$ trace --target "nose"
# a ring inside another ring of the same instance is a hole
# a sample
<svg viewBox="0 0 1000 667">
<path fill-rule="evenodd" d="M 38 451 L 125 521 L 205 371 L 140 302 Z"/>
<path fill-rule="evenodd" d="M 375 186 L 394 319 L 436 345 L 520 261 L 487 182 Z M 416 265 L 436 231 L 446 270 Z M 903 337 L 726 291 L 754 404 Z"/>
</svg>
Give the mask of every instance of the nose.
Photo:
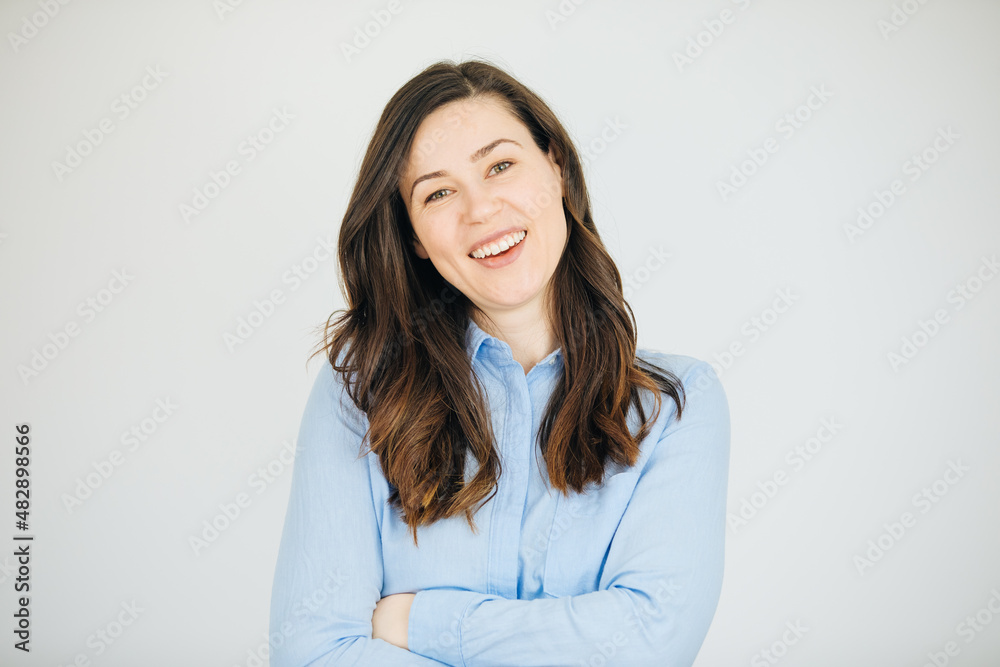
<svg viewBox="0 0 1000 667">
<path fill-rule="evenodd" d="M 502 202 L 499 196 L 487 183 L 473 183 L 466 188 L 464 201 L 466 221 L 475 223 L 488 222 L 502 209 Z"/>
</svg>

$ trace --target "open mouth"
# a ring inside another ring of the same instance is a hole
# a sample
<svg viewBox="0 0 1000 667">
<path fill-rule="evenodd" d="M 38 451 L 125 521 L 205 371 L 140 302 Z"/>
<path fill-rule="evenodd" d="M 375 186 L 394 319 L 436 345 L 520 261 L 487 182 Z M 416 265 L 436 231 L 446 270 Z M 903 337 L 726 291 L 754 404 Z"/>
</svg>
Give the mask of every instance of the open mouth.
<svg viewBox="0 0 1000 667">
<path fill-rule="evenodd" d="M 476 259 L 485 259 L 489 258 L 500 257 L 506 254 L 512 249 L 521 243 L 527 234 L 526 230 L 513 233 L 496 241 L 485 245 L 469 254 L 469 257 Z"/>
</svg>

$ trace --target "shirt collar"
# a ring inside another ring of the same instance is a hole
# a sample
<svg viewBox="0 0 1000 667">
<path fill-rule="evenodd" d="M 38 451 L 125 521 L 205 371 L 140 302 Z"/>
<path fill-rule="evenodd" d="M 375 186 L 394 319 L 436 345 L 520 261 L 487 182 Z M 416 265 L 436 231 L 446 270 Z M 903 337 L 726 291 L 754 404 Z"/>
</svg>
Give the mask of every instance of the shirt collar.
<svg viewBox="0 0 1000 667">
<path fill-rule="evenodd" d="M 478 356 L 480 348 L 487 339 L 491 339 L 495 341 L 500 342 L 496 338 L 488 334 L 474 322 L 471 316 L 468 321 L 468 325 L 466 335 L 466 346 L 467 352 L 472 359 Z"/>
<path fill-rule="evenodd" d="M 512 351 L 508 343 L 486 332 L 474 322 L 470 316 L 466 334 L 466 350 L 470 357 L 474 359 L 479 356 L 500 360 L 504 359 L 513 360 Z M 562 352 L 560 347 L 552 352 L 539 362 L 537 366 L 548 365 L 553 365 L 561 363 Z"/>
</svg>

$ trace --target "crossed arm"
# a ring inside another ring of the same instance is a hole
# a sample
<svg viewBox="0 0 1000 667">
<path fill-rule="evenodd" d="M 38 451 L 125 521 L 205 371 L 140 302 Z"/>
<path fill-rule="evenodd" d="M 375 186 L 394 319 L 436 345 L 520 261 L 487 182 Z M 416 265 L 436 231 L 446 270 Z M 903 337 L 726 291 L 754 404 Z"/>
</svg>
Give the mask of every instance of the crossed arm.
<svg viewBox="0 0 1000 667">
<path fill-rule="evenodd" d="M 411 605 L 415 594 L 409 593 L 398 593 L 381 598 L 376 605 L 372 620 L 372 639 L 381 639 L 403 649 L 408 649 L 407 638 Z"/>
<path fill-rule="evenodd" d="M 672 422 L 655 444 L 608 553 L 597 590 L 586 594 L 534 600 L 513 600 L 469 590 L 431 589 L 382 597 L 382 553 L 374 512 L 367 459 L 356 457 L 364 427 L 338 406 L 340 386 L 326 366 L 313 387 L 301 425 L 290 499 L 275 576 L 271 613 L 272 634 L 286 622 L 292 625 L 281 646 L 272 646 L 271 664 L 275 667 L 303 667 L 308 665 L 495 666 L 575 666 L 603 657 L 601 664 L 689 666 L 693 662 L 715 613 L 722 581 L 730 429 L 728 405 L 722 386 L 709 365 L 700 361 L 689 369 L 683 381 L 690 395 L 681 420 Z M 309 595 L 330 567 L 348 573 L 323 603 L 303 611 L 295 603 Z"/>
</svg>

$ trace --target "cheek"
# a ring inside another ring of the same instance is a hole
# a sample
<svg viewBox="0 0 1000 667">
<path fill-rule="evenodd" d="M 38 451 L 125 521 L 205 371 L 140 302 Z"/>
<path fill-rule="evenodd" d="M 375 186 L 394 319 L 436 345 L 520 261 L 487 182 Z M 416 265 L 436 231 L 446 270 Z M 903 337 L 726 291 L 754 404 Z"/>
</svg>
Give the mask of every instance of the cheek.
<svg viewBox="0 0 1000 667">
<path fill-rule="evenodd" d="M 546 234 L 555 239 L 565 233 L 566 227 L 566 219 L 559 190 L 554 191 L 544 188 L 540 188 L 535 192 L 534 201 L 539 210 L 538 217 L 536 224 L 544 228 Z"/>
<path fill-rule="evenodd" d="M 550 188 L 542 187 L 540 183 L 535 183 L 528 186 L 519 188 L 511 194 L 510 200 L 517 202 L 516 206 L 527 220 L 529 225 L 538 226 L 549 226 L 557 219 L 561 219 L 562 213 L 562 202 L 557 189 L 553 194 Z"/>
<path fill-rule="evenodd" d="M 535 189 L 535 198 L 540 208 L 544 210 L 546 216 L 553 217 L 561 217 L 562 212 L 561 182 L 550 170 L 543 173 L 539 174 L 536 188 Z"/>
<path fill-rule="evenodd" d="M 456 236 L 456 227 L 441 216 L 426 216 L 415 229 L 426 252 L 433 258 L 444 258 L 461 250 L 459 240 Z"/>
</svg>

